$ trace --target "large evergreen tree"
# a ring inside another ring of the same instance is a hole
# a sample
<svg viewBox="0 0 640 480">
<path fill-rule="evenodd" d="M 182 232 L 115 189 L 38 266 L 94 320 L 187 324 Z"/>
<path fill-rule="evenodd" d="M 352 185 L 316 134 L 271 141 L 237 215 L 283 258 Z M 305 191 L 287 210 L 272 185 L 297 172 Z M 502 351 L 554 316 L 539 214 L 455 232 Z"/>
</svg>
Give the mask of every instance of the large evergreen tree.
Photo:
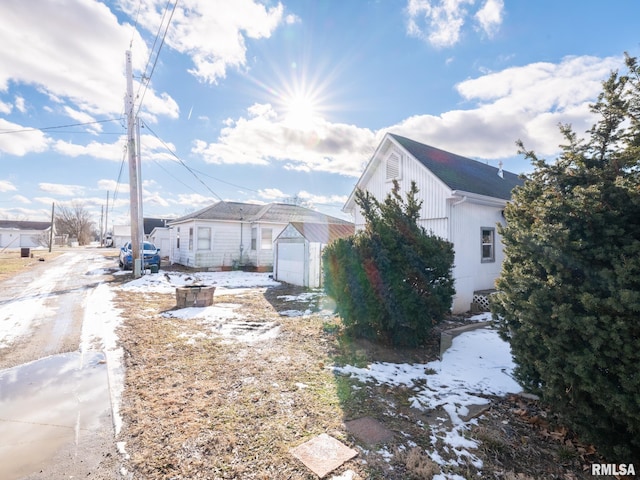
<svg viewBox="0 0 640 480">
<path fill-rule="evenodd" d="M 417 198 L 418 190 L 414 182 L 406 195 L 406 201 L 400 196 L 398 183 L 394 182 L 393 190 L 382 203 L 366 192 L 356 191 L 356 200 L 366 220 L 365 231 L 353 237 L 338 241 L 326 248 L 324 253 L 325 277 L 325 290 L 336 302 L 338 311 L 348 329 L 357 335 L 372 338 L 395 344 L 414 345 L 422 343 L 433 325 L 441 320 L 450 307 L 454 292 L 452 273 L 454 254 L 452 244 L 425 231 L 417 224 L 422 203 Z"/>
<path fill-rule="evenodd" d="M 557 160 L 550 164 L 519 145 L 536 169 L 516 192 L 505 210 L 507 226 L 500 229 L 505 248 L 505 258 L 493 308 L 503 336 L 510 341 L 517 368 L 515 374 L 527 389 L 541 395 L 585 440 L 593 442 L 609 461 L 629 463 L 640 459 L 640 71 L 635 58 L 626 56 L 627 74 L 612 73 L 592 109 L 598 119 L 585 140 L 580 140 L 568 125 L 561 127 L 567 142 Z"/>
</svg>

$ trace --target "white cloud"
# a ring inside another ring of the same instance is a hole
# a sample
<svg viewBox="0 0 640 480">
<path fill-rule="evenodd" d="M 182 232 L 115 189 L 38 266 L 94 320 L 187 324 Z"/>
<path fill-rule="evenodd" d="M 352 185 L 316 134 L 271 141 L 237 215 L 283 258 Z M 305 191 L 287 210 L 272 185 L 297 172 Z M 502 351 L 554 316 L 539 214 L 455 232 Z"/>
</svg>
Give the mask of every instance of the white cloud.
<svg viewBox="0 0 640 480">
<path fill-rule="evenodd" d="M 4 153 L 16 156 L 23 156 L 29 153 L 38 153 L 47 150 L 49 145 L 50 140 L 46 137 L 42 131 L 13 123 L 0 118 L 0 148 L 0 153 Z"/>
<path fill-rule="evenodd" d="M 9 103 L 7 103 L 0 101 L 0 114 L 10 114 L 13 108 L 13 105 Z"/>
<path fill-rule="evenodd" d="M 258 195 L 266 200 L 272 201 L 277 200 L 281 200 L 288 197 L 289 195 L 276 188 L 265 188 L 267 189 L 262 189 L 258 191 Z"/>
<path fill-rule="evenodd" d="M 610 71 L 621 66 L 622 58 L 568 57 L 557 64 L 545 63 L 536 63 L 520 67 L 514 67 L 460 83 L 455 87 L 464 99 L 473 105 L 471 109 L 449 111 L 439 116 L 419 115 L 411 117 L 384 130 L 404 135 L 437 147 L 475 158 L 497 159 L 516 156 L 515 141 L 519 139 L 529 148 L 541 155 L 556 155 L 559 151 L 558 145 L 564 141 L 558 130 L 558 123 L 571 123 L 578 134 L 582 135 L 595 121 L 588 107 L 597 97 L 602 88 L 601 83 L 609 75 Z"/>
<path fill-rule="evenodd" d="M 425 40 L 433 46 L 439 48 L 452 47 L 460 41 L 463 28 L 469 17 L 473 15 L 480 28 L 484 33 L 490 37 L 496 33 L 502 23 L 504 6 L 503 0 L 486 0 L 474 14 L 472 10 L 475 5 L 475 0 L 409 0 L 406 9 L 408 17 L 407 30 L 408 34 Z"/>
<path fill-rule="evenodd" d="M 26 106 L 24 97 L 20 96 L 16 96 L 15 99 L 15 105 L 16 109 L 22 113 L 26 113 Z"/>
<path fill-rule="evenodd" d="M 475 14 L 475 18 L 478 23 L 481 30 L 490 37 L 494 35 L 500 27 L 503 20 L 504 4 L 503 0 L 486 0 L 484 4 L 479 11 Z"/>
<path fill-rule="evenodd" d="M 117 17 L 104 3 L 93 0 L 67 0 L 62 9 L 58 3 L 45 0 L 5 0 L 0 3 L 0 43 L 4 46 L 0 52 L 0 64 L 11 65 L 11 69 L 0 70 L 0 90 L 7 90 L 10 81 L 34 85 L 52 101 L 54 110 L 61 106 L 63 113 L 68 104 L 73 106 L 66 112 L 76 119 L 81 112 L 91 116 L 104 115 L 117 115 L 121 112 L 123 103 L 125 50 L 132 44 L 134 70 L 139 71 L 144 67 L 148 54 L 146 45 L 136 30 L 130 24 L 119 24 Z M 177 104 L 166 94 L 156 94 L 150 86 L 146 94 L 144 107 L 152 115 L 167 115 L 173 118 L 177 117 Z M 16 108 L 21 109 L 18 102 Z"/>
<path fill-rule="evenodd" d="M 279 24 L 297 20 L 292 16 L 283 18 L 284 8 L 280 2 L 269 8 L 259 2 L 251 0 L 234 0 L 233 8 L 229 8 L 228 0 L 184 0 L 179 2 L 173 15 L 166 39 L 167 46 L 190 56 L 194 64 L 190 72 L 199 79 L 211 83 L 216 83 L 218 79 L 224 78 L 229 67 L 240 68 L 246 65 L 246 51 L 245 38 L 255 39 L 269 37 Z M 120 7 L 133 18 L 137 15 L 139 24 L 148 31 L 154 34 L 160 28 L 164 29 L 169 16 L 162 17 L 167 4 L 165 0 L 120 0 Z"/>
<path fill-rule="evenodd" d="M 283 115 L 279 115 L 269 104 L 259 104 L 249 107 L 247 118 L 242 117 L 236 120 L 229 120 L 222 130 L 217 142 L 196 141 L 191 152 L 201 156 L 209 163 L 243 164 L 267 164 L 272 161 L 286 161 L 287 168 L 294 169 L 321 171 L 354 176 L 358 176 L 363 160 L 372 152 L 372 143 L 376 137 L 371 130 L 350 125 L 337 123 L 330 123 L 320 117 L 316 117 L 302 128 L 290 124 Z"/>
<path fill-rule="evenodd" d="M 12 182 L 5 180 L 0 180 L 0 192 L 16 191 L 17 189 L 13 184 Z"/>
<path fill-rule="evenodd" d="M 125 147 L 126 145 L 126 136 L 122 135 L 114 143 L 104 143 L 93 141 L 85 145 L 59 140 L 54 143 L 54 150 L 59 153 L 71 157 L 88 156 L 93 158 L 120 162 L 128 158 Z M 147 161 L 156 160 L 154 161 L 174 160 L 175 158 L 167 149 L 175 150 L 175 146 L 169 142 L 162 143 L 158 138 L 152 135 L 141 135 L 140 139 L 141 147 L 141 156 L 143 163 Z"/>
<path fill-rule="evenodd" d="M 211 205 L 219 201 L 218 199 L 213 197 L 201 195 L 201 194 L 194 193 L 192 194 L 182 194 L 178 195 L 177 204 L 182 205 L 193 208 L 195 210 Z"/>
<path fill-rule="evenodd" d="M 22 203 L 27 204 L 33 203 L 28 198 L 22 195 L 14 195 L 13 197 L 12 195 L 12 200 Z"/>
<path fill-rule="evenodd" d="M 56 195 L 71 196 L 81 195 L 84 191 L 84 187 L 76 185 L 70 185 L 49 183 L 41 182 L 38 186 L 41 191 L 52 194 Z"/>
<path fill-rule="evenodd" d="M 299 197 L 308 202 L 314 205 L 329 204 L 338 204 L 341 206 L 345 204 L 348 198 L 348 195 L 321 195 L 313 194 L 304 190 L 303 190 L 298 193 Z"/>
</svg>

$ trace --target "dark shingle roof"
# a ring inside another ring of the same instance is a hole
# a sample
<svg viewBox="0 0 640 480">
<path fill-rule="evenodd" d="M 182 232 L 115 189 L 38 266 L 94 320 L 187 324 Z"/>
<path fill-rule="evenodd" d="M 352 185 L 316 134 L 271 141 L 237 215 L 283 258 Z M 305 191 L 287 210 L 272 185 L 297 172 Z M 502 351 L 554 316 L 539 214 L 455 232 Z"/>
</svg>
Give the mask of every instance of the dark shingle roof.
<svg viewBox="0 0 640 480">
<path fill-rule="evenodd" d="M 179 223 L 183 221 L 194 219 L 213 220 L 227 220 L 251 222 L 285 223 L 294 222 L 308 222 L 342 224 L 346 224 L 350 222 L 303 207 L 289 204 L 273 203 L 263 205 L 235 202 L 224 202 L 223 201 L 172 221 L 171 223 Z"/>
<path fill-rule="evenodd" d="M 344 238 L 354 234 L 355 232 L 355 226 L 351 223 L 337 224 L 315 223 L 291 222 L 291 225 L 310 242 L 317 242 L 325 244 L 328 244 L 339 238 Z"/>
<path fill-rule="evenodd" d="M 0 228 L 12 229 L 25 230 L 46 230 L 51 226 L 51 222 L 29 221 L 5 220 L 0 220 Z"/>
<path fill-rule="evenodd" d="M 511 192 L 514 187 L 521 185 L 525 182 L 516 174 L 503 170 L 503 179 L 498 174 L 498 168 L 488 165 L 484 163 L 441 150 L 395 134 L 388 134 L 451 189 L 508 200 L 511 198 Z"/>
<path fill-rule="evenodd" d="M 165 227 L 169 220 L 165 219 L 157 218 L 143 218 L 143 227 L 145 235 L 149 235 L 153 230 L 155 228 Z"/>
</svg>

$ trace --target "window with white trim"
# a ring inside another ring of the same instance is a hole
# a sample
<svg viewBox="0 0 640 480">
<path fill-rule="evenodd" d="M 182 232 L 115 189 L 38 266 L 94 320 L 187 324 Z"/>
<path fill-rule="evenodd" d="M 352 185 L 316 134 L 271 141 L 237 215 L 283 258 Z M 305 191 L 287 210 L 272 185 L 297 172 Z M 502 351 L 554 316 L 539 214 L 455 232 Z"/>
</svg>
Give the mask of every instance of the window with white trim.
<svg viewBox="0 0 640 480">
<path fill-rule="evenodd" d="M 197 242 L 197 250 L 211 250 L 211 227 L 198 227 Z"/>
<path fill-rule="evenodd" d="M 486 263 L 495 262 L 495 228 L 489 227 L 481 227 L 481 262 Z"/>
<path fill-rule="evenodd" d="M 390 154 L 387 158 L 386 163 L 386 180 L 388 181 L 400 178 L 401 158 L 396 152 Z"/>
<path fill-rule="evenodd" d="M 189 246 L 189 251 L 192 251 L 193 249 L 193 227 L 190 227 L 189 230 L 189 240 L 188 238 Z"/>
<path fill-rule="evenodd" d="M 251 232 L 251 250 L 254 251 L 257 249 L 257 227 L 252 227 Z"/>
<path fill-rule="evenodd" d="M 259 247 L 263 250 L 271 250 L 273 246 L 272 232 L 272 228 L 261 228 L 261 247 Z"/>
</svg>

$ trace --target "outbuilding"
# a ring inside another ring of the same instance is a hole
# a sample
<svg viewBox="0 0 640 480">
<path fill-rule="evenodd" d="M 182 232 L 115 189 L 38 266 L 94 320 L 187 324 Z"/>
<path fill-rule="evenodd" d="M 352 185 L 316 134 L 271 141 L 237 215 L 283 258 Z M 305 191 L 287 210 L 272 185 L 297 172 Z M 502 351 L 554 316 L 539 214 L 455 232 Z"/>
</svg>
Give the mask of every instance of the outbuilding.
<svg viewBox="0 0 640 480">
<path fill-rule="evenodd" d="M 322 254 L 324 247 L 336 239 L 347 237 L 354 234 L 356 227 L 352 224 L 338 224 L 318 223 L 290 222 L 274 241 L 274 279 L 291 284 L 311 288 L 318 288 L 322 286 Z"/>
</svg>

